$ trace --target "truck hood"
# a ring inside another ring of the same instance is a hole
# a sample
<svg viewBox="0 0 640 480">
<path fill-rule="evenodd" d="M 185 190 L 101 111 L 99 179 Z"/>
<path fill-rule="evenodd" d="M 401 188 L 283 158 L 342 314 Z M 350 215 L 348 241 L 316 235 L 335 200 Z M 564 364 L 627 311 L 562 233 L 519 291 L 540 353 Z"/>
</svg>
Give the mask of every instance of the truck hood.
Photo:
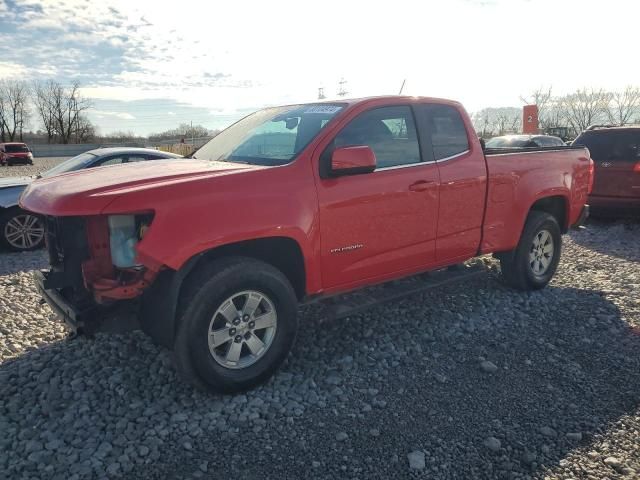
<svg viewBox="0 0 640 480">
<path fill-rule="evenodd" d="M 25 186 L 33 181 L 33 177 L 7 177 L 5 178 L 0 178 L 0 189 L 19 186 Z"/>
<path fill-rule="evenodd" d="M 104 208 L 118 197 L 127 193 L 208 179 L 223 175 L 235 174 L 269 167 L 257 166 L 227 162 L 216 162 L 193 159 L 187 159 L 177 162 L 173 160 L 160 160 L 102 167 L 72 172 L 48 178 L 39 179 L 30 184 L 20 198 L 20 204 L 23 208 L 41 214 L 57 216 L 90 215 L 100 214 Z"/>
</svg>

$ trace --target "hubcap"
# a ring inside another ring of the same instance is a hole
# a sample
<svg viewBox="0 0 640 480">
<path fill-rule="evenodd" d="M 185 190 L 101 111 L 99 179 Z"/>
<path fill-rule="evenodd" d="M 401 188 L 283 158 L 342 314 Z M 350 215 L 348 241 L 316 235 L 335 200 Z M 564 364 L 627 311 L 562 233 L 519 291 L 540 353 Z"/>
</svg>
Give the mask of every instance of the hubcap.
<svg viewBox="0 0 640 480">
<path fill-rule="evenodd" d="M 529 261 L 530 267 L 533 273 L 538 276 L 544 275 L 547 271 L 552 263 L 554 252 L 554 244 L 552 235 L 546 230 L 541 230 L 534 238 L 529 255 Z"/>
<path fill-rule="evenodd" d="M 30 214 L 20 214 L 13 217 L 5 224 L 4 233 L 5 238 L 12 247 L 23 250 L 35 247 L 44 239 L 44 226 L 38 217 Z"/>
<path fill-rule="evenodd" d="M 272 343 L 275 336 L 277 325 L 277 314 L 273 303 L 268 296 L 260 292 L 250 290 L 240 292 L 228 298 L 216 311 L 209 324 L 208 343 L 210 352 L 215 361 L 222 366 L 231 369 L 240 369 L 248 367 L 258 361 L 268 350 Z"/>
</svg>

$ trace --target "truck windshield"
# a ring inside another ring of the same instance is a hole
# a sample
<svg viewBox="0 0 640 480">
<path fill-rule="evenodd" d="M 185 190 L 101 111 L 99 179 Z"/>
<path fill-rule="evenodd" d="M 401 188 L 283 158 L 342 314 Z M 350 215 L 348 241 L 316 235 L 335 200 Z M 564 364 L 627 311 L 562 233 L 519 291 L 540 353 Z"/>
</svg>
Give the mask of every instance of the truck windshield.
<svg viewBox="0 0 640 480">
<path fill-rule="evenodd" d="M 217 161 L 226 161 L 269 166 L 283 165 L 290 162 L 314 139 L 324 126 L 345 107 L 341 104 L 328 104 L 324 103 L 276 107 L 260 110 L 246 117 L 224 130 L 194 153 L 193 158 Z"/>
<path fill-rule="evenodd" d="M 39 175 L 38 178 L 47 178 L 59 174 L 78 170 L 83 168 L 95 160 L 97 156 L 90 153 L 86 152 L 65 161 L 46 171 Z"/>
</svg>

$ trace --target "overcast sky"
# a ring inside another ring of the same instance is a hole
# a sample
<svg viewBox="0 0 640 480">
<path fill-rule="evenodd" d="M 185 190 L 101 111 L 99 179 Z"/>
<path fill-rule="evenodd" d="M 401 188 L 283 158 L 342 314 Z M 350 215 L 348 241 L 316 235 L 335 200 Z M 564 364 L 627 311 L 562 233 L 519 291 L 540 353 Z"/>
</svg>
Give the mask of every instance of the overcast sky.
<svg viewBox="0 0 640 480">
<path fill-rule="evenodd" d="M 233 0 L 223 1 L 99 0 L 0 0 L 0 78 L 55 79 L 66 84 L 78 79 L 84 87 L 84 95 L 95 99 L 91 117 L 105 134 L 114 130 L 131 130 L 142 135 L 190 121 L 217 129 L 251 110 L 267 105 L 315 100 L 320 86 L 330 98 L 336 96 L 339 80 L 344 77 L 349 96 L 396 94 L 406 77 L 405 94 L 457 98 L 472 112 L 487 106 L 521 106 L 520 97 L 538 87 L 552 85 L 557 93 L 567 93 L 584 86 L 618 89 L 630 84 L 640 84 L 640 63 L 638 59 L 640 4 L 639 0 L 523 0 L 321 1 Z"/>
</svg>

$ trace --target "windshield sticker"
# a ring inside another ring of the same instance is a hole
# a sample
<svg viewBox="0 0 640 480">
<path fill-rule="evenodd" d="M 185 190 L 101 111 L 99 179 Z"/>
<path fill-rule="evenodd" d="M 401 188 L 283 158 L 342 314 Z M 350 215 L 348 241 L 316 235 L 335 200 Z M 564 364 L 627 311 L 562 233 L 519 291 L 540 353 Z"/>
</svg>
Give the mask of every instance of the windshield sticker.
<svg viewBox="0 0 640 480">
<path fill-rule="evenodd" d="M 339 111 L 343 107 L 337 106 L 332 106 L 328 105 L 326 106 L 323 105 L 319 106 L 315 106 L 307 108 L 304 113 L 310 114 L 308 113 L 315 114 L 334 114 Z"/>
</svg>

